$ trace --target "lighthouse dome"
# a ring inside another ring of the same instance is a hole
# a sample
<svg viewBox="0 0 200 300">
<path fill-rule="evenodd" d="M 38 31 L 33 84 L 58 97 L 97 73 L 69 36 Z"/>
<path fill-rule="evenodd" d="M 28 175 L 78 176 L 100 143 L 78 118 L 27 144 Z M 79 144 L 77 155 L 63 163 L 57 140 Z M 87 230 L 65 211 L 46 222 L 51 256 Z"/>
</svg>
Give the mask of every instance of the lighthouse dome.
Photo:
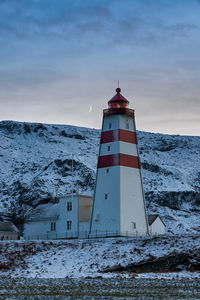
<svg viewBox="0 0 200 300">
<path fill-rule="evenodd" d="M 108 101 L 108 108 L 124 108 L 128 107 L 129 103 L 129 101 L 121 94 L 121 90 L 122 89 L 118 88 L 116 90 L 117 93 Z"/>
</svg>

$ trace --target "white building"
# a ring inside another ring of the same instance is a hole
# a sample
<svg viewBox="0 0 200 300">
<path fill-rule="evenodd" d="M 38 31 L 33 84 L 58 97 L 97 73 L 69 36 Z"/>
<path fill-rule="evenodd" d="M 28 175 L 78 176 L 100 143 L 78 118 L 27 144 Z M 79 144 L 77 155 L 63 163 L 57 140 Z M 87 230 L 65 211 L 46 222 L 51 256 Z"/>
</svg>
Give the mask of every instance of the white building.
<svg viewBox="0 0 200 300">
<path fill-rule="evenodd" d="M 26 221 L 24 225 L 24 239 L 53 239 L 88 238 L 92 211 L 93 199 L 91 196 L 81 195 L 69 195 L 62 197 L 60 197 L 57 203 L 52 203 L 39 205 L 35 210 L 34 214 L 28 219 Z M 148 218 L 150 234 L 165 234 L 165 225 L 159 215 L 149 215 Z M 4 236 L 4 239 L 18 239 L 17 229 L 12 226 L 10 222 L 0 222 L 0 233 L 0 237 Z M 109 232 L 105 232 L 103 236 L 110 236 Z M 98 237 L 98 232 L 93 237 Z M 1 231 L 2 228 L 5 231 Z"/>
<path fill-rule="evenodd" d="M 152 236 L 153 235 L 165 234 L 165 231 L 166 227 L 164 223 L 159 215 L 148 215 L 149 232 Z"/>
<path fill-rule="evenodd" d="M 88 237 L 93 200 L 91 196 L 81 195 L 75 194 L 77 195 L 69 195 L 60 197 L 57 203 L 52 203 L 39 205 L 35 210 L 34 214 L 28 219 L 26 221 L 24 225 L 24 239 L 55 239 L 78 238 L 86 238 Z"/>
<path fill-rule="evenodd" d="M 97 172 L 96 184 L 93 208 L 90 232 L 90 236 L 121 236 L 144 235 L 148 234 L 148 225 L 140 166 L 137 142 L 135 119 L 135 114 L 134 110 L 128 108 L 129 102 L 121 94 L 121 88 L 116 89 L 117 94 L 108 102 L 108 109 L 104 109 L 103 114 L 103 120 Z"/>
</svg>

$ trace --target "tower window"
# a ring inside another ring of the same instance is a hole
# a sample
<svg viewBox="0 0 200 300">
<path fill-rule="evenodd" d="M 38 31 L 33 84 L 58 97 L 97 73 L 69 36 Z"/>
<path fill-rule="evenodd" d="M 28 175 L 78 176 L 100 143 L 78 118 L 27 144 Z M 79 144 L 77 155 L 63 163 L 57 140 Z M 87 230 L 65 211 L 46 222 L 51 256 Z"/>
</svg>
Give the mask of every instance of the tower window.
<svg viewBox="0 0 200 300">
<path fill-rule="evenodd" d="M 112 125 L 112 123 L 109 123 L 109 129 L 111 129 Z"/>
<path fill-rule="evenodd" d="M 72 202 L 70 201 L 71 202 L 67 202 L 67 211 L 72 211 Z"/>
<path fill-rule="evenodd" d="M 56 231 L 56 223 L 55 222 L 51 222 L 51 231 Z"/>
<path fill-rule="evenodd" d="M 107 150 L 110 151 L 111 147 L 112 146 L 108 145 Z"/>
<path fill-rule="evenodd" d="M 104 195 L 105 200 L 109 199 L 108 198 L 108 194 L 106 192 Z"/>
<path fill-rule="evenodd" d="M 129 123 L 127 121 L 126 125 L 126 129 L 129 129 Z"/>
<path fill-rule="evenodd" d="M 106 174 L 109 174 L 110 170 L 109 168 L 106 168 Z"/>
<path fill-rule="evenodd" d="M 71 230 L 72 226 L 72 222 L 73 221 L 69 220 L 67 222 L 67 230 Z"/>
<path fill-rule="evenodd" d="M 132 222 L 132 228 L 135 229 L 136 229 L 136 222 Z"/>
</svg>

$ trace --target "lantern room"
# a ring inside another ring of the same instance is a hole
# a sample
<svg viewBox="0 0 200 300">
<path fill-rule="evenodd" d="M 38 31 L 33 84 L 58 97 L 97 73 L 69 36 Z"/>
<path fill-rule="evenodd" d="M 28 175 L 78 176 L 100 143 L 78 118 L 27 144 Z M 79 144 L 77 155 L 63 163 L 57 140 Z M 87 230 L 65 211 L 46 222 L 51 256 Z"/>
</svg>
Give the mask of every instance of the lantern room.
<svg viewBox="0 0 200 300">
<path fill-rule="evenodd" d="M 111 99 L 108 103 L 108 107 L 109 109 L 112 108 L 127 108 L 129 104 L 129 102 L 121 93 L 120 94 L 121 90 L 120 88 L 117 88 L 116 91 L 117 92 Z"/>
</svg>

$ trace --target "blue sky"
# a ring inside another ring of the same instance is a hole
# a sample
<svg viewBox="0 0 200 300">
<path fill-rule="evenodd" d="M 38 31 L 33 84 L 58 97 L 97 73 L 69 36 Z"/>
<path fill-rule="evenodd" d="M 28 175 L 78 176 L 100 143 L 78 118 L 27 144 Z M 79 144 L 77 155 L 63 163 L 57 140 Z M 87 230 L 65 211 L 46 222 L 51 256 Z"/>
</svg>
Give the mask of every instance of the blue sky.
<svg viewBox="0 0 200 300">
<path fill-rule="evenodd" d="M 131 102 L 130 106 L 136 110 L 137 128 L 141 130 L 166 133 L 199 135 L 200 129 L 200 0 L 84 0 L 0 0 L 0 120 L 11 120 L 37 122 L 71 124 L 81 126 L 101 128 L 102 109 L 107 107 L 107 102 L 114 94 L 119 79 L 122 93 Z"/>
</svg>

